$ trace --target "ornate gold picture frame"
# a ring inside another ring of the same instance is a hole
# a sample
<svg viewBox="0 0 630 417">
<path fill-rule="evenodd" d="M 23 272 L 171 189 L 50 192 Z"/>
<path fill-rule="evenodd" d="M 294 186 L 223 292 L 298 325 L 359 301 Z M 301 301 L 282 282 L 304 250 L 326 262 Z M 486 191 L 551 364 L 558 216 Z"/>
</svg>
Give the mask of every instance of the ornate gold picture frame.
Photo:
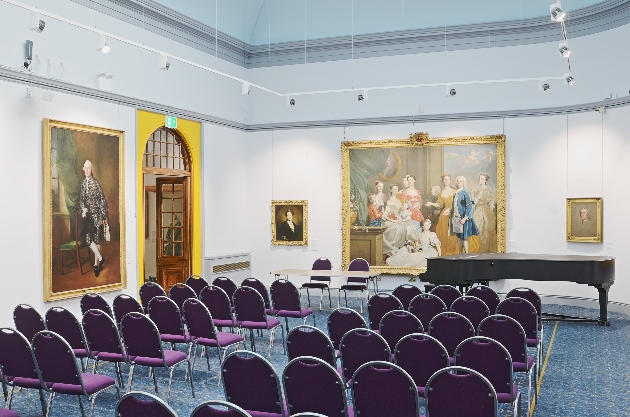
<svg viewBox="0 0 630 417">
<path fill-rule="evenodd" d="M 272 245 L 308 246 L 308 209 L 307 200 L 272 200 L 271 205 L 272 220 L 271 218 L 272 237 L 271 241 Z"/>
<path fill-rule="evenodd" d="M 120 131 L 65 122 L 43 119 L 43 188 L 44 262 L 44 302 L 77 297 L 89 292 L 103 292 L 119 290 L 126 287 L 124 168 L 124 132 Z"/>
<path fill-rule="evenodd" d="M 567 198 L 566 203 L 567 207 L 566 212 L 566 230 L 568 242 L 603 243 L 602 223 L 603 225 L 603 202 L 602 198 Z"/>
<path fill-rule="evenodd" d="M 506 135 L 432 138 L 426 133 L 415 133 L 404 139 L 369 141 L 349 141 L 341 143 L 342 165 L 342 268 L 346 268 L 352 259 L 360 257 L 369 261 L 372 270 L 388 274 L 417 275 L 426 271 L 426 258 L 464 252 L 506 252 L 506 216 L 505 173 Z"/>
</svg>

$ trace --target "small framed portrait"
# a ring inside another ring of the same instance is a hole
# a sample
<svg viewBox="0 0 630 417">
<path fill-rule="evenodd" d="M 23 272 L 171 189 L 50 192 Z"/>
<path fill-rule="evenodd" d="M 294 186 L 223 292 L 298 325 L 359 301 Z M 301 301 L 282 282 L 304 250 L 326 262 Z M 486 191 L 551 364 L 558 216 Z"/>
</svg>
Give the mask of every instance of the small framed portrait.
<svg viewBox="0 0 630 417">
<path fill-rule="evenodd" d="M 567 198 L 567 241 L 573 242 L 599 243 L 603 242 L 602 231 L 602 224 L 603 220 L 602 215 L 602 198 Z"/>
<path fill-rule="evenodd" d="M 307 204 L 307 200 L 275 200 L 271 202 L 272 216 L 272 245 L 281 245 L 304 246 L 308 246 L 308 227 Z"/>
</svg>

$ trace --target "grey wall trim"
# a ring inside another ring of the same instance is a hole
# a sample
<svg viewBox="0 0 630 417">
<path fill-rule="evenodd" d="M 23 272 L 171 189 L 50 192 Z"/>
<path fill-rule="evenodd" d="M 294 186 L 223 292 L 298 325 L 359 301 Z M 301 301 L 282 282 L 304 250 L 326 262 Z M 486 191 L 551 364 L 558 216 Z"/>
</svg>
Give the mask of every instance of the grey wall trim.
<svg viewBox="0 0 630 417">
<path fill-rule="evenodd" d="M 122 95 L 103 91 L 66 82 L 39 76 L 32 76 L 28 73 L 0 66 L 0 80 L 35 86 L 53 91 L 75 95 L 100 100 L 149 111 L 171 115 L 196 121 L 208 123 L 231 128 L 247 132 L 320 128 L 419 123 L 498 119 L 505 118 L 536 117 L 581 113 L 595 111 L 602 106 L 609 109 L 630 106 L 630 96 L 607 100 L 568 106 L 533 109 L 462 113 L 425 115 L 410 115 L 391 117 L 290 122 L 249 125 L 196 112 L 175 108 Z"/>
<path fill-rule="evenodd" d="M 546 17 L 529 19 L 428 29 L 398 31 L 354 36 L 354 56 L 352 52 L 352 41 L 350 36 L 310 40 L 306 41 L 306 62 L 312 63 L 348 59 L 398 55 L 531 44 L 561 40 L 560 26 Z M 151 0 L 71 0 L 75 2 L 207 53 L 215 55 L 215 29 L 163 6 Z M 304 41 L 277 43 L 269 45 L 251 45 L 218 31 L 218 57 L 246 68 L 257 68 L 305 63 Z M 571 12 L 567 24 L 568 36 L 572 38 L 594 34 L 630 23 L 630 0 L 606 0 L 600 3 Z"/>
</svg>

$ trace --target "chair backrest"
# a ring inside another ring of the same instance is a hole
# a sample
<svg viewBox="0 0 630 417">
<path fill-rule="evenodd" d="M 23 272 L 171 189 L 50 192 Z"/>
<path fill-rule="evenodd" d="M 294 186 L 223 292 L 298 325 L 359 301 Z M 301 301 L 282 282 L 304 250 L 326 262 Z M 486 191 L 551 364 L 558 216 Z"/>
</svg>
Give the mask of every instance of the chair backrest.
<svg viewBox="0 0 630 417">
<path fill-rule="evenodd" d="M 529 288 L 525 287 L 519 287 L 511 290 L 507 293 L 506 298 L 522 298 L 530 302 L 536 309 L 539 321 L 541 320 L 542 310 L 542 304 L 541 299 L 537 293 L 533 290 Z"/>
<path fill-rule="evenodd" d="M 328 327 L 328 333 L 335 349 L 339 350 L 339 344 L 343 336 L 350 330 L 358 328 L 367 328 L 367 324 L 361 315 L 352 309 L 346 308 L 339 308 L 334 310 L 329 316 L 327 321 Z"/>
<path fill-rule="evenodd" d="M 264 301 L 261 295 L 254 289 L 250 287 L 240 287 L 234 292 L 233 303 L 237 322 L 251 321 L 249 322 L 262 322 L 267 323 L 267 314 L 266 314 Z"/>
<path fill-rule="evenodd" d="M 415 333 L 424 333 L 424 329 L 419 319 L 407 311 L 403 310 L 395 310 L 385 314 L 381 320 L 379 327 L 379 333 L 387 342 L 392 352 L 393 352 L 398 342 L 402 337 Z"/>
<path fill-rule="evenodd" d="M 326 258 L 322 258 L 324 257 L 318 259 L 313 263 L 312 270 L 332 270 L 332 263 Z M 311 276 L 310 281 L 320 281 L 331 282 L 331 277 L 329 276 Z"/>
<path fill-rule="evenodd" d="M 492 315 L 482 321 L 478 327 L 478 335 L 488 337 L 497 341 L 503 345 L 509 352 L 513 362 L 527 363 L 527 355 L 526 336 L 523 327 L 514 319 L 508 316 L 502 315 Z"/>
<path fill-rule="evenodd" d="M 370 267 L 368 261 L 362 258 L 354 258 L 350 263 L 348 267 L 348 271 L 355 271 L 370 272 Z M 366 283 L 369 278 L 355 277 L 348 277 L 346 282 L 349 283 L 353 282 L 358 283 Z"/>
<path fill-rule="evenodd" d="M 5 376 L 28 378 L 35 379 L 39 378 L 36 369 L 30 343 L 19 331 L 9 328 L 0 328 L 0 368 Z"/>
<path fill-rule="evenodd" d="M 357 369 L 362 365 L 371 361 L 378 361 L 391 362 L 391 351 L 386 341 L 378 334 L 372 330 L 364 329 L 354 329 L 347 332 L 340 341 L 340 357 L 344 380 L 349 381 Z"/>
<path fill-rule="evenodd" d="M 498 406 L 496 393 L 489 380 L 476 371 L 464 367 L 452 366 L 438 371 L 429 379 L 425 393 L 425 407 L 427 417 L 450 417 L 454 416 L 481 417 L 496 417 Z"/>
<path fill-rule="evenodd" d="M 157 327 L 150 318 L 142 314 L 133 312 L 128 314 L 121 320 L 120 331 L 126 351 L 129 356 L 137 356 L 160 359 L 164 358 L 160 336 L 160 334 Z"/>
<path fill-rule="evenodd" d="M 54 383 L 74 385 L 83 385 L 81 374 L 76 358 L 71 347 L 61 335 L 51 331 L 40 331 L 33 339 L 32 347 L 37 367 L 41 375 L 41 379 L 47 382 Z"/>
<path fill-rule="evenodd" d="M 143 392 L 133 391 L 126 394 L 119 399 L 116 406 L 115 415 L 117 417 L 135 417 L 140 416 L 163 417 L 178 417 L 175 411 L 163 400 L 157 396 L 149 393 Z"/>
<path fill-rule="evenodd" d="M 88 311 L 83 315 L 82 323 L 88 346 L 92 352 L 99 352 L 119 354 L 124 354 L 124 352 L 116 324 L 111 317 L 101 310 L 93 309 Z"/>
<path fill-rule="evenodd" d="M 318 413 L 330 417 L 348 417 L 346 392 L 343 381 L 334 367 L 322 360 L 314 357 L 299 357 L 290 361 L 284 369 L 282 377 L 287 405 L 292 415 L 303 412 Z"/>
<path fill-rule="evenodd" d="M 269 362 L 257 353 L 241 351 L 236 351 L 226 357 L 221 368 L 225 397 L 228 401 L 237 405 L 249 412 L 253 411 L 286 415 L 284 408 L 280 382 L 275 370 Z"/>
<path fill-rule="evenodd" d="M 194 409 L 190 417 L 252 417 L 248 412 L 236 405 L 225 401 L 215 400 L 210 400 L 201 404 Z"/>
<path fill-rule="evenodd" d="M 103 311 L 111 317 L 113 318 L 113 314 L 110 306 L 106 300 L 100 295 L 95 293 L 87 293 L 83 295 L 80 301 L 80 306 L 82 315 L 85 315 L 86 312 L 90 310 L 95 309 Z"/>
<path fill-rule="evenodd" d="M 163 296 L 159 296 L 152 299 L 149 304 L 148 313 L 149 317 L 157 327 L 161 335 L 167 334 L 170 335 L 184 336 L 184 327 L 181 316 L 181 311 L 172 299 Z"/>
<path fill-rule="evenodd" d="M 444 302 L 438 296 L 428 293 L 423 293 L 413 298 L 409 305 L 409 311 L 417 317 L 422 323 L 424 328 L 428 329 L 430 321 L 438 314 L 439 314 L 448 310 Z"/>
<path fill-rule="evenodd" d="M 192 275 L 186 279 L 185 284 L 187 285 L 194 290 L 197 296 L 198 297 L 202 290 L 209 285 L 207 281 L 202 277 L 198 275 Z"/>
<path fill-rule="evenodd" d="M 140 303 L 134 298 L 126 294 L 120 294 L 114 298 L 112 305 L 115 319 L 118 325 L 122 319 L 127 313 L 132 312 L 144 313 L 144 309 Z"/>
<path fill-rule="evenodd" d="M 442 343 L 446 349 L 450 357 L 453 357 L 456 348 L 461 342 L 475 335 L 475 330 L 470 321 L 461 314 L 453 312 L 445 312 L 439 314 L 432 319 L 429 325 L 428 333 Z"/>
<path fill-rule="evenodd" d="M 231 303 L 234 293 L 238 287 L 230 278 L 226 277 L 217 277 L 212 281 L 212 285 L 216 286 L 221 288 L 228 296 Z"/>
<path fill-rule="evenodd" d="M 507 298 L 501 302 L 497 308 L 496 313 L 514 318 L 523 328 L 528 339 L 536 339 L 538 332 L 538 318 L 536 308 L 527 300 L 520 298 Z"/>
<path fill-rule="evenodd" d="M 470 320 L 475 330 L 482 320 L 490 315 L 490 312 L 486 304 L 481 300 L 473 296 L 467 296 L 469 295 L 460 297 L 453 302 L 450 309 L 451 311 L 459 313 L 463 315 Z"/>
<path fill-rule="evenodd" d="M 265 304 L 265 309 L 271 309 L 271 305 L 268 291 L 265 285 L 259 280 L 255 278 L 251 277 L 243 280 L 241 284 L 242 288 L 246 286 L 254 289 L 259 292 L 262 297 Z"/>
<path fill-rule="evenodd" d="M 197 298 L 197 294 L 192 288 L 185 284 L 181 283 L 175 283 L 170 289 L 169 294 L 169 298 L 175 302 L 180 311 L 185 300 L 192 298 Z"/>
<path fill-rule="evenodd" d="M 462 295 L 460 291 L 456 288 L 450 285 L 438 285 L 431 290 L 431 294 L 438 296 L 445 304 L 448 309 L 454 300 L 458 298 Z"/>
<path fill-rule="evenodd" d="M 270 289 L 274 310 L 278 311 L 282 310 L 289 311 L 300 311 L 301 309 L 300 293 L 293 283 L 285 279 L 279 279 L 272 282 Z"/>
<path fill-rule="evenodd" d="M 505 347 L 495 340 L 485 337 L 476 336 L 465 340 L 457 347 L 454 357 L 455 361 L 454 365 L 472 369 L 480 373 L 490 381 L 497 393 L 509 394 L 511 401 L 515 400 L 513 388 L 513 369 L 511 356 Z"/>
<path fill-rule="evenodd" d="M 378 361 L 373 361 L 362 365 L 355 373 L 352 379 L 352 396 L 355 414 L 364 417 L 379 417 L 386 416 L 409 417 L 420 417 L 418 392 L 415 384 L 409 374 L 395 364 Z"/>
<path fill-rule="evenodd" d="M 217 339 L 217 332 L 210 313 L 207 308 L 200 300 L 191 298 L 185 301 L 182 308 L 182 313 L 185 318 L 188 331 L 191 337 L 197 339 L 195 338 Z"/>
<path fill-rule="evenodd" d="M 383 316 L 390 311 L 399 310 L 403 310 L 403 307 L 400 301 L 393 295 L 386 293 L 377 293 L 368 300 L 367 308 L 368 306 L 368 316 L 370 329 L 374 330 L 378 330 L 378 327 Z"/>
<path fill-rule="evenodd" d="M 487 286 L 481 285 L 475 285 L 466 292 L 466 295 L 476 297 L 482 300 L 487 306 L 491 314 L 495 314 L 497 306 L 500 303 L 500 299 L 497 293 L 491 288 Z"/>
<path fill-rule="evenodd" d="M 306 325 L 303 325 L 292 328 L 287 337 L 287 343 L 288 357 L 289 361 L 299 357 L 307 356 L 321 359 L 330 365 L 336 368 L 336 356 L 334 347 L 332 341 L 319 329 L 315 327 Z"/>
<path fill-rule="evenodd" d="M 18 304 L 14 310 L 13 315 L 15 327 L 19 332 L 23 334 L 30 343 L 34 335 L 39 332 L 46 329 L 46 325 L 44 320 L 38 311 L 30 305 L 26 304 Z"/>
<path fill-rule="evenodd" d="M 54 332 L 61 336 L 74 349 L 88 349 L 82 327 L 74 315 L 69 311 L 61 307 L 51 307 L 46 313 L 46 326 L 49 331 Z"/>
<path fill-rule="evenodd" d="M 167 296 L 164 290 L 159 284 L 152 282 L 146 282 L 140 287 L 139 293 L 142 305 L 145 311 L 148 309 L 148 305 L 152 298 L 158 296 Z"/>
<path fill-rule="evenodd" d="M 422 294 L 422 290 L 416 286 L 409 284 L 402 284 L 395 288 L 392 294 L 398 298 L 403 306 L 403 309 L 409 311 L 409 306 L 412 300 L 418 295 Z"/>
<path fill-rule="evenodd" d="M 411 376 L 418 387 L 424 387 L 431 376 L 439 370 L 449 366 L 449 355 L 445 347 L 434 337 L 424 334 L 413 334 L 404 337 L 399 341 L 395 349 L 395 363 L 406 371 Z"/>
<path fill-rule="evenodd" d="M 206 306 L 214 319 L 221 320 L 232 320 L 231 300 L 224 290 L 218 286 L 210 285 L 201 291 L 199 298 Z"/>
</svg>

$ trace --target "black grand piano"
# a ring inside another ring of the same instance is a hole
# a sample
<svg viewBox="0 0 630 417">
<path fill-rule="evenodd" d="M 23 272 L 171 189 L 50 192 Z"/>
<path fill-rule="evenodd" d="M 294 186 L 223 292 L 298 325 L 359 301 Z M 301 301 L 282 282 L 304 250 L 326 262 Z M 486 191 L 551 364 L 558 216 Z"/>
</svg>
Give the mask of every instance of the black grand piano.
<svg viewBox="0 0 630 417">
<path fill-rule="evenodd" d="M 472 253 L 432 258 L 427 259 L 427 272 L 420 275 L 420 280 L 438 285 L 445 284 L 462 287 L 467 287 L 477 283 L 483 283 L 505 279 L 517 279 L 537 281 L 565 281 L 588 285 L 597 288 L 599 295 L 600 314 L 598 319 L 560 315 L 544 314 L 558 319 L 597 322 L 601 325 L 610 325 L 607 316 L 608 290 L 614 282 L 615 274 L 615 261 L 614 257 L 562 255 L 546 255 L 511 253 Z"/>
</svg>

